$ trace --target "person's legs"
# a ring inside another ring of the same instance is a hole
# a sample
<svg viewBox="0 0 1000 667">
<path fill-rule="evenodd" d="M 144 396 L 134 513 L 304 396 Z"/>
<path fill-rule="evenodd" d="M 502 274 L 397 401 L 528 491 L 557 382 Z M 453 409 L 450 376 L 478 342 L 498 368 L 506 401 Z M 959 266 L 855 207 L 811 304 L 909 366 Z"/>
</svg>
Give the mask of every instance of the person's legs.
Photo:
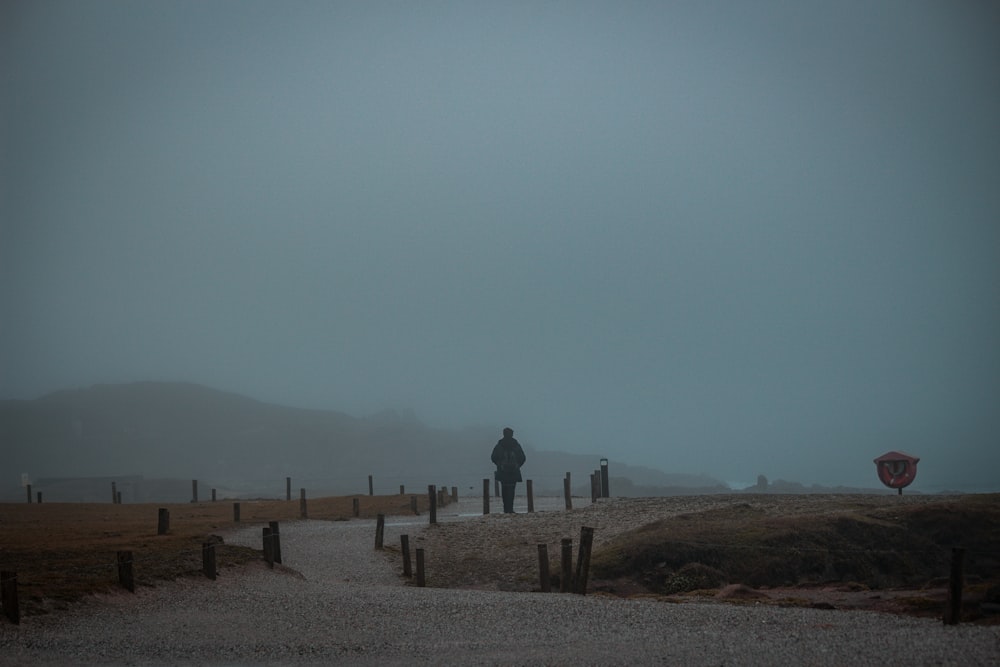
<svg viewBox="0 0 1000 667">
<path fill-rule="evenodd" d="M 501 488 L 504 511 L 504 513 L 513 513 L 513 505 L 515 492 L 516 482 L 512 482 L 510 483 L 503 483 Z"/>
</svg>

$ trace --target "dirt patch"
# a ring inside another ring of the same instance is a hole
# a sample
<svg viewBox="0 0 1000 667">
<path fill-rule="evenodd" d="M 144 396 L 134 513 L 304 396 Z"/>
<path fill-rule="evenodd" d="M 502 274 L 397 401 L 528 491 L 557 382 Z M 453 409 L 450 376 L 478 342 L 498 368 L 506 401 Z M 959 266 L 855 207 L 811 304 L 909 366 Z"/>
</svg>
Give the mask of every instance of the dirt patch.
<svg viewBox="0 0 1000 667">
<path fill-rule="evenodd" d="M 140 504 L 128 505 L 84 503 L 0 504 L 0 570 L 17 572 L 21 615 L 37 614 L 60 609 L 86 595 L 118 591 L 117 551 L 133 551 L 136 586 L 155 586 L 158 582 L 186 576 L 202 576 L 202 543 L 216 541 L 217 569 L 239 567 L 262 558 L 262 551 L 226 544 L 213 535 L 239 526 L 264 525 L 271 521 L 293 521 L 301 518 L 298 498 L 291 501 L 240 501 L 240 523 L 234 523 L 233 501 L 178 504 Z M 353 516 L 353 501 L 358 497 L 360 518 L 375 518 L 377 514 L 412 515 L 409 496 L 354 496 L 308 499 L 307 507 L 309 519 L 345 520 Z M 170 531 L 165 535 L 157 535 L 159 508 L 170 511 Z M 429 500 L 425 494 L 417 496 L 419 512 L 426 512 Z"/>
</svg>

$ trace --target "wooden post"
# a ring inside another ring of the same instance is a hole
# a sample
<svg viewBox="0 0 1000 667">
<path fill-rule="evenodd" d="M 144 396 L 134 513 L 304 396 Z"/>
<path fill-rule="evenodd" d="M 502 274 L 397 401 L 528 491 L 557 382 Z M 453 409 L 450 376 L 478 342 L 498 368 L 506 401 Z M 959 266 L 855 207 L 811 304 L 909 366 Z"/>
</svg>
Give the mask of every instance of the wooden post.
<svg viewBox="0 0 1000 667">
<path fill-rule="evenodd" d="M 117 504 L 122 504 L 122 493 L 123 492 L 119 491 L 117 493 Z"/>
<path fill-rule="evenodd" d="M 240 522 L 240 502 L 233 502 L 233 522 Z"/>
<path fill-rule="evenodd" d="M 425 562 L 424 555 L 424 548 L 416 548 L 416 583 L 418 587 L 425 587 L 425 570 L 424 566 Z"/>
<path fill-rule="evenodd" d="M 202 550 L 203 562 L 203 571 L 205 576 L 211 580 L 215 580 L 217 575 L 216 566 L 215 544 L 207 542 L 203 544 Z"/>
<path fill-rule="evenodd" d="M 194 479 L 196 480 L 192 480 L 192 503 L 198 503 L 198 480 Z"/>
<path fill-rule="evenodd" d="M 118 576 L 120 585 L 129 591 L 134 593 L 135 587 L 134 583 L 133 560 L 133 556 L 132 551 L 117 551 L 117 562 Z"/>
<path fill-rule="evenodd" d="M 572 582 L 572 538 L 562 538 L 561 543 L 561 565 L 560 592 L 569 592 L 573 589 Z"/>
<path fill-rule="evenodd" d="M 356 519 L 360 514 L 360 500 L 357 496 L 352 499 L 352 507 L 353 515 Z"/>
<path fill-rule="evenodd" d="M 583 526 L 581 530 L 580 544 L 579 548 L 575 581 L 575 592 L 582 595 L 586 595 L 587 582 L 589 574 L 589 568 L 594 528 Z"/>
<path fill-rule="evenodd" d="M 17 586 L 17 574 L 13 571 L 2 571 L 0 574 L 0 605 L 5 616 L 14 624 L 19 624 L 20 618 L 19 604 Z"/>
<path fill-rule="evenodd" d="M 404 485 L 402 483 L 399 487 L 399 495 L 405 495 Z"/>
<path fill-rule="evenodd" d="M 300 516 L 303 520 L 308 518 L 307 512 L 306 491 L 304 488 L 300 488 Z"/>
<path fill-rule="evenodd" d="M 30 504 L 32 503 L 32 488 L 30 484 L 26 485 L 26 491 L 27 503 Z"/>
<path fill-rule="evenodd" d="M 111 485 L 112 501 L 113 504 L 117 504 L 117 500 L 118 496 L 116 486 L 116 482 L 112 481 Z"/>
<path fill-rule="evenodd" d="M 281 542 L 280 540 L 279 521 L 269 521 L 270 534 L 270 538 L 272 546 L 271 550 L 274 562 L 280 564 L 282 563 Z"/>
<path fill-rule="evenodd" d="M 274 561 L 273 552 L 273 546 L 271 538 L 271 531 L 269 527 L 262 527 L 262 543 L 264 560 L 268 565 L 269 567 L 273 568 Z"/>
<path fill-rule="evenodd" d="M 960 547 L 953 547 L 952 552 L 949 585 L 947 601 L 943 622 L 947 625 L 956 625 L 960 623 L 963 591 L 963 562 L 965 549 Z"/>
<path fill-rule="evenodd" d="M 42 503 L 43 493 L 40 491 L 38 491 L 37 494 L 37 503 L 40 504 Z"/>
<path fill-rule="evenodd" d="M 212 487 L 211 492 L 211 500 L 213 503 L 217 501 L 216 489 Z"/>
<path fill-rule="evenodd" d="M 570 474 L 571 473 L 567 472 L 564 481 L 564 487 L 565 509 L 570 510 L 572 509 L 571 490 L 571 481 Z"/>
<path fill-rule="evenodd" d="M 451 501 L 454 502 L 458 502 L 458 487 L 456 486 L 452 486 L 451 489 Z"/>
<path fill-rule="evenodd" d="M 165 508 L 159 508 L 158 512 L 157 535 L 166 535 L 169 531 L 169 510 Z"/>
<path fill-rule="evenodd" d="M 408 535 L 404 533 L 401 537 L 401 548 L 403 560 L 403 575 L 407 577 L 412 577 L 411 565 L 411 561 Z"/>
<path fill-rule="evenodd" d="M 487 516 L 490 512 L 490 504 L 489 483 L 489 479 L 484 477 L 483 482 L 483 514 Z"/>
<path fill-rule="evenodd" d="M 591 499 L 592 503 L 596 503 L 597 499 L 597 493 L 596 486 L 598 477 L 596 473 L 590 473 L 590 481 Z"/>
<path fill-rule="evenodd" d="M 415 495 L 411 495 L 410 500 L 411 509 L 414 515 L 419 515 L 417 496 Z"/>
<path fill-rule="evenodd" d="M 527 506 L 527 513 L 534 513 L 533 498 L 533 482 L 529 478 L 526 482 Z"/>
<path fill-rule="evenodd" d="M 447 506 L 447 496 L 445 488 L 440 488 L 437 493 L 438 499 L 438 506 L 443 507 Z"/>
<path fill-rule="evenodd" d="M 291 479 L 290 477 L 286 477 L 286 501 L 290 501 L 291 499 Z"/>
<path fill-rule="evenodd" d="M 538 551 L 540 586 L 541 592 L 551 592 L 551 585 L 549 573 L 549 564 L 546 544 L 537 544 Z"/>
<path fill-rule="evenodd" d="M 610 498 L 609 479 L 609 473 L 608 460 L 605 458 L 601 460 L 601 497 L 606 498 Z"/>
<path fill-rule="evenodd" d="M 384 542 L 385 515 L 380 513 L 377 516 L 375 543 L 375 550 L 382 550 Z"/>
<path fill-rule="evenodd" d="M 428 485 L 428 494 L 430 503 L 429 514 L 429 524 L 436 524 L 437 498 L 436 488 L 435 485 Z"/>
<path fill-rule="evenodd" d="M 369 474 L 368 479 L 369 496 L 373 496 L 374 495 L 373 490 L 373 476 Z"/>
</svg>

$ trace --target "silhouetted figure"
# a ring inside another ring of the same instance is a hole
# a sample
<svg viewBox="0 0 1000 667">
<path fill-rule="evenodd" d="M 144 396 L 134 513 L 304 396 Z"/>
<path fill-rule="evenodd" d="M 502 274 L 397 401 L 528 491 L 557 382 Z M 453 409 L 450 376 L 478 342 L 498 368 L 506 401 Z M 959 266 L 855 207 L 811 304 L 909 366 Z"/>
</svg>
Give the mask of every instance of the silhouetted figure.
<svg viewBox="0 0 1000 667">
<path fill-rule="evenodd" d="M 501 489 L 504 513 L 514 513 L 513 505 L 516 483 L 522 480 L 520 469 L 526 459 L 523 449 L 517 440 L 513 438 L 513 430 L 509 428 L 503 428 L 503 438 L 498 441 L 493 450 L 491 457 L 492 462 L 497 466 L 495 477 L 501 484 Z"/>
</svg>

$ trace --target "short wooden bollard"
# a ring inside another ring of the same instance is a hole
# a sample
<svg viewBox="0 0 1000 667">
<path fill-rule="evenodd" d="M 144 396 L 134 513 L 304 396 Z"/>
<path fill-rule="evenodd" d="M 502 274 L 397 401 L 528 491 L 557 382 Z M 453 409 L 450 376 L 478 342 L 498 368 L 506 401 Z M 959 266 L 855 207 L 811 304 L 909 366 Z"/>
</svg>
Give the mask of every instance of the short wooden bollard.
<svg viewBox="0 0 1000 667">
<path fill-rule="evenodd" d="M 240 522 L 240 502 L 233 502 L 233 522 Z"/>
<path fill-rule="evenodd" d="M 570 510 L 572 509 L 571 488 L 571 479 L 570 474 L 571 473 L 567 472 L 564 481 L 564 487 L 565 509 Z"/>
<path fill-rule="evenodd" d="M 527 513 L 534 513 L 533 498 L 533 483 L 530 479 L 526 481 L 527 507 Z"/>
<path fill-rule="evenodd" d="M 272 545 L 272 554 L 274 562 L 280 564 L 282 563 L 281 542 L 280 538 L 279 521 L 269 521 L 270 534 L 270 538 Z"/>
<path fill-rule="evenodd" d="M 411 495 L 410 500 L 411 509 L 414 515 L 419 515 L 417 496 L 415 495 Z"/>
<path fill-rule="evenodd" d="M 416 548 L 416 585 L 419 587 L 425 587 L 424 549 L 420 548 Z"/>
<path fill-rule="evenodd" d="M 356 519 L 360 514 L 360 499 L 356 497 L 352 499 L 352 507 L 353 515 Z"/>
<path fill-rule="evenodd" d="M 208 579 L 215 580 L 217 575 L 216 566 L 215 544 L 208 542 L 202 544 L 202 550 L 203 572 Z"/>
<path fill-rule="evenodd" d="M 116 486 L 116 482 L 112 481 L 111 485 L 112 503 L 117 505 L 118 496 Z"/>
<path fill-rule="evenodd" d="M 487 516 L 490 512 L 490 500 L 489 479 L 484 477 L 483 482 L 483 514 Z"/>
<path fill-rule="evenodd" d="M 271 538 L 271 531 L 269 527 L 262 527 L 262 546 L 264 559 L 268 566 L 272 568 L 274 563 L 273 546 Z"/>
<path fill-rule="evenodd" d="M 404 485 L 401 484 L 399 487 L 399 495 L 405 495 Z"/>
<path fill-rule="evenodd" d="M 436 524 L 437 515 L 437 494 L 435 485 L 428 485 L 428 493 L 430 505 L 429 510 L 429 524 Z"/>
<path fill-rule="evenodd" d="M 30 484 L 26 485 L 26 491 L 27 503 L 30 504 L 32 503 L 32 488 Z"/>
<path fill-rule="evenodd" d="M 198 503 L 198 480 L 194 479 L 196 480 L 192 480 L 192 503 Z"/>
<path fill-rule="evenodd" d="M 117 504 L 122 504 L 122 493 L 123 492 L 119 491 L 117 493 Z"/>
<path fill-rule="evenodd" d="M 377 516 L 375 540 L 375 550 L 383 550 L 384 531 L 385 523 L 385 515 L 380 513 Z"/>
<path fill-rule="evenodd" d="M 117 563 L 118 577 L 120 585 L 130 592 L 134 592 L 135 588 L 134 582 L 133 561 L 133 555 L 132 551 L 117 551 Z"/>
<path fill-rule="evenodd" d="M 592 503 L 596 503 L 599 495 L 598 487 L 599 473 L 595 472 L 590 474 L 591 497 Z"/>
<path fill-rule="evenodd" d="M 286 501 L 290 501 L 291 499 L 291 479 L 290 477 L 286 477 Z"/>
<path fill-rule="evenodd" d="M 551 592 L 551 583 L 549 573 L 549 563 L 546 544 L 537 544 L 538 552 L 539 569 L 540 585 L 541 592 Z"/>
<path fill-rule="evenodd" d="M 561 543 L 561 565 L 560 592 L 569 592 L 573 589 L 572 582 L 572 538 L 562 538 Z"/>
<path fill-rule="evenodd" d="M 400 536 L 401 544 L 401 549 L 403 561 L 403 576 L 412 577 L 411 560 L 408 535 L 404 534 Z"/>
<path fill-rule="evenodd" d="M 575 581 L 575 592 L 581 595 L 586 594 L 594 529 L 591 527 L 582 527 L 579 548 Z"/>
<path fill-rule="evenodd" d="M 373 476 L 369 474 L 368 479 L 369 496 L 373 496 L 374 495 L 373 486 Z"/>
<path fill-rule="evenodd" d="M 300 518 L 304 519 L 308 518 L 307 512 L 306 491 L 304 488 L 300 488 Z"/>
<path fill-rule="evenodd" d="M 454 502 L 458 502 L 458 487 L 456 486 L 452 486 L 451 489 L 451 501 Z"/>
<path fill-rule="evenodd" d="M 42 503 L 43 494 L 40 490 L 38 493 L 37 491 L 37 503 L 40 504 Z"/>
<path fill-rule="evenodd" d="M 20 618 L 19 604 L 17 586 L 17 574 L 13 571 L 2 571 L 0 574 L 0 603 L 4 614 L 13 624 L 19 624 Z"/>
<path fill-rule="evenodd" d="M 965 548 L 955 547 L 952 551 L 948 594 L 944 617 L 944 625 L 956 625 L 960 623 L 963 591 L 963 563 Z"/>
<path fill-rule="evenodd" d="M 212 487 L 211 492 L 211 500 L 213 503 L 217 501 L 216 489 Z"/>
<path fill-rule="evenodd" d="M 166 535 L 169 531 L 169 510 L 165 508 L 159 508 L 158 512 L 157 535 Z"/>
</svg>

